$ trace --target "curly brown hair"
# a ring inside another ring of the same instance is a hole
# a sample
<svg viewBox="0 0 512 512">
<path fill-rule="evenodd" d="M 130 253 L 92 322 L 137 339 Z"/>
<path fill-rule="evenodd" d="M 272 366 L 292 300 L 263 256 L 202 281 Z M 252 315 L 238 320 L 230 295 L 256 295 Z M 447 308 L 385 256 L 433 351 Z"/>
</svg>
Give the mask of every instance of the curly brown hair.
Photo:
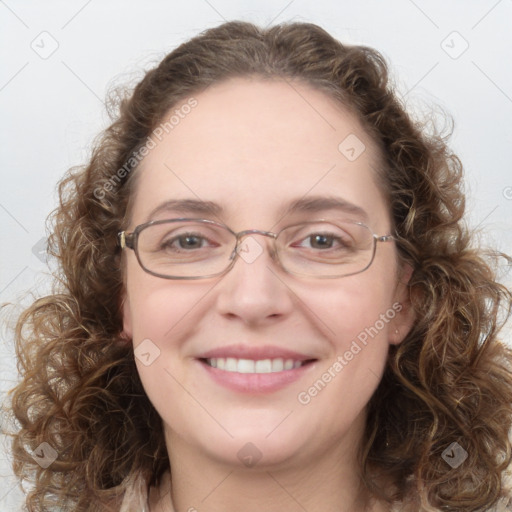
<svg viewBox="0 0 512 512">
<path fill-rule="evenodd" d="M 448 149 L 445 136 L 411 119 L 397 97 L 383 57 L 371 47 L 341 44 L 316 24 L 292 23 L 261 29 L 246 22 L 228 22 L 200 34 L 168 54 L 157 67 L 147 72 L 133 91 L 120 99 L 115 119 L 96 142 L 89 164 L 71 170 L 59 185 L 60 206 L 53 212 L 49 251 L 59 262 L 53 294 L 36 300 L 19 318 L 15 334 L 22 382 L 13 390 L 12 408 L 20 427 L 13 440 L 15 474 L 34 483 L 25 501 L 29 511 L 46 511 L 57 504 L 66 510 L 85 511 L 114 510 L 131 474 L 142 473 L 150 483 L 157 483 L 169 465 L 160 418 L 143 390 L 135 365 L 132 347 L 123 340 L 121 302 L 124 290 L 123 266 L 117 235 L 127 224 L 140 151 L 164 116 L 177 103 L 227 78 L 245 76 L 305 83 L 325 92 L 355 113 L 379 147 L 381 155 L 380 181 L 389 201 L 401 260 L 411 265 L 410 296 L 417 320 L 401 345 L 391 346 L 383 379 L 370 401 L 360 461 L 364 481 L 370 494 L 390 502 L 412 495 L 421 496 L 421 507 L 449 511 L 481 511 L 493 506 L 504 491 L 502 476 L 512 459 L 509 432 L 512 425 L 512 351 L 496 337 L 512 311 L 512 292 L 498 282 L 492 261 L 474 243 L 474 237 L 463 221 L 462 162 Z M 33 460 L 31 453 L 43 441 L 57 450 L 58 458 L 45 470 Z M 468 452 L 467 461 L 452 469 L 440 455 L 455 441 Z M 397 484 L 392 490 L 379 488 L 374 477 L 379 470 Z"/>
</svg>

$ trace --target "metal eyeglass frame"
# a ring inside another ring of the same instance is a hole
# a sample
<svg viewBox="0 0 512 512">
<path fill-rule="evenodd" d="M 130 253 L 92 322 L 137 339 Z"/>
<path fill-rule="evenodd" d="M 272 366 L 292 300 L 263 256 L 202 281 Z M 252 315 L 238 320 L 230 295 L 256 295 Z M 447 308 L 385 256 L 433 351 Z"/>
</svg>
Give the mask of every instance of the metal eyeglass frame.
<svg viewBox="0 0 512 512">
<path fill-rule="evenodd" d="M 296 226 L 311 223 L 325 222 L 331 224 L 336 225 L 334 222 L 324 219 L 303 222 L 287 226 L 277 233 L 253 229 L 245 230 L 237 233 L 224 224 L 214 221 L 206 219 L 190 218 L 174 218 L 176 219 L 156 220 L 138 225 L 133 231 L 129 233 L 122 231 L 118 233 L 119 243 L 122 249 L 128 248 L 134 251 L 139 264 L 144 271 L 156 277 L 167 279 L 182 280 L 206 279 L 220 276 L 228 272 L 233 267 L 236 260 L 237 250 L 243 237 L 252 234 L 257 234 L 270 237 L 275 241 L 283 230 Z M 138 248 L 138 242 L 139 234 L 149 226 L 167 223 L 178 222 L 184 222 L 189 221 L 199 222 L 220 227 L 228 231 L 236 237 L 235 246 L 230 258 L 231 261 L 223 271 L 217 273 L 204 276 L 169 276 L 157 273 L 150 270 L 144 266 L 140 258 Z M 374 261 L 376 252 L 377 242 L 387 242 L 397 239 L 391 234 L 381 236 L 377 235 L 364 223 L 349 220 L 348 222 L 364 227 L 372 234 L 373 240 L 373 245 L 371 258 L 368 264 L 362 269 L 358 271 L 338 276 L 314 276 L 307 274 L 302 274 L 289 271 L 282 264 L 277 253 L 275 242 L 271 252 L 271 256 L 279 265 L 284 271 L 290 274 L 321 279 L 332 279 L 346 277 L 361 273 L 368 269 Z"/>
</svg>

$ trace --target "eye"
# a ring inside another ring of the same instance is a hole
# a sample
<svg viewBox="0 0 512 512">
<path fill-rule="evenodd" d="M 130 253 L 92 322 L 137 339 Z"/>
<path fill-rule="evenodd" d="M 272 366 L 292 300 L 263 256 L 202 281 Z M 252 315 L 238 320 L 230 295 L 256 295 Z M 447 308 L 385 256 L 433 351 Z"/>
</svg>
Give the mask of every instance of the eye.
<svg viewBox="0 0 512 512">
<path fill-rule="evenodd" d="M 310 246 L 316 249 L 329 249 L 333 247 L 334 243 L 339 241 L 340 239 L 332 235 L 326 234 L 315 234 L 307 237 L 305 240 L 309 240 Z"/>
<path fill-rule="evenodd" d="M 322 231 L 314 232 L 310 231 L 306 233 L 296 233 L 300 235 L 300 237 L 298 241 L 292 244 L 292 247 L 298 247 L 322 251 L 331 250 L 347 250 L 353 248 L 353 241 L 349 235 L 344 233 L 340 229 L 335 232 L 329 231 Z"/>
<path fill-rule="evenodd" d="M 160 244 L 160 250 L 178 250 L 176 251 L 199 249 L 206 247 L 211 241 L 204 236 L 198 233 L 180 233 L 182 234 L 165 237 Z"/>
</svg>

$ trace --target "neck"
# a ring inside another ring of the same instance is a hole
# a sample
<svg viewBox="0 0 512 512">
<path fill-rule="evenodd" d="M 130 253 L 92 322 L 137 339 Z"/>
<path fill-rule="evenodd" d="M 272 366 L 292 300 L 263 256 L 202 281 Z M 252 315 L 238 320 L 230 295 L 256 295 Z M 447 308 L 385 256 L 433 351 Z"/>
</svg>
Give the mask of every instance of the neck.
<svg viewBox="0 0 512 512">
<path fill-rule="evenodd" d="M 168 445 L 173 479 L 167 474 L 160 488 L 158 506 L 152 506 L 151 511 L 170 512 L 171 495 L 176 511 L 199 512 L 233 512 L 241 510 L 248 512 L 259 512 L 263 510 L 270 512 L 303 512 L 307 510 L 321 510 L 325 512 L 385 512 L 389 508 L 383 504 L 370 501 L 361 481 L 359 471 L 354 470 L 357 466 L 355 445 L 350 438 L 341 442 L 338 450 L 327 450 L 313 458 L 295 455 L 285 462 L 266 466 L 249 468 L 214 459 L 195 449 L 181 439 L 168 435 Z"/>
</svg>

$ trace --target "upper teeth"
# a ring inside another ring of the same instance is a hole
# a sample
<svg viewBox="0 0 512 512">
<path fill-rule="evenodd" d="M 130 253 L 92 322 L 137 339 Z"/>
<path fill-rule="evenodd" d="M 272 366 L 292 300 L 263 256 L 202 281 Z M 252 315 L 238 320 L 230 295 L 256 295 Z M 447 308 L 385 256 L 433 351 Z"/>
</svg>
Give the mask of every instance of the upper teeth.
<svg viewBox="0 0 512 512">
<path fill-rule="evenodd" d="M 303 362 L 290 359 L 282 359 L 282 358 L 258 360 L 229 358 L 211 358 L 206 360 L 207 364 L 215 368 L 230 372 L 249 373 L 267 373 L 280 372 L 284 370 L 289 370 L 300 367 Z"/>
</svg>

